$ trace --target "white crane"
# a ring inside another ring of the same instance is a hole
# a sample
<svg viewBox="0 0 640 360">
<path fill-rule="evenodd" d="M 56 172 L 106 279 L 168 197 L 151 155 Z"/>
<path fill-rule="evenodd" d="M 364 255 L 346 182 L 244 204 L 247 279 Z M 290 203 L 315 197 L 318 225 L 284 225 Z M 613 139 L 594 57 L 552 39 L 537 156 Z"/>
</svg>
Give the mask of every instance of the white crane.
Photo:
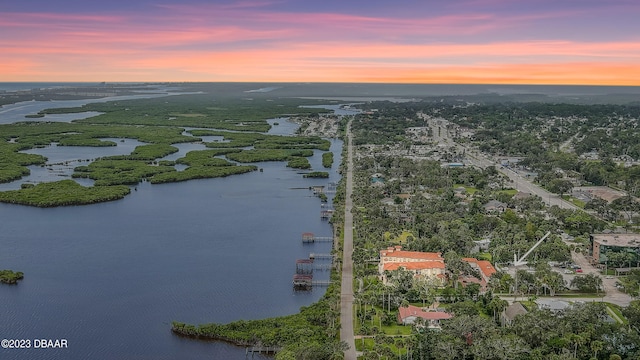
<svg viewBox="0 0 640 360">
<path fill-rule="evenodd" d="M 526 257 L 542 243 L 551 233 L 551 231 L 549 231 L 537 242 L 519 259 L 517 259 L 517 257 L 515 253 L 514 254 L 514 266 L 516 267 L 527 264 L 527 261 L 525 261 Z"/>
</svg>

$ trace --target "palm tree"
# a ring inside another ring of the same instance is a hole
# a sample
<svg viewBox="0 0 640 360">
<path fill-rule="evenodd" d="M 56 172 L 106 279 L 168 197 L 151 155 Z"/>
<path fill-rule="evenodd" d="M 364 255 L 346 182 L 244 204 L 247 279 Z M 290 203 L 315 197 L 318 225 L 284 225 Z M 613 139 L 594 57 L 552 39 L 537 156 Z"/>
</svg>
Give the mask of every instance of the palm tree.
<svg viewBox="0 0 640 360">
<path fill-rule="evenodd" d="M 568 338 L 567 340 L 574 345 L 574 350 L 573 357 L 576 358 L 577 356 L 577 348 L 580 346 L 584 345 L 587 339 L 585 334 L 580 334 L 580 335 L 571 333 L 573 334 L 569 334 Z"/>
<path fill-rule="evenodd" d="M 597 340 L 590 342 L 590 347 L 591 349 L 594 353 L 594 358 L 597 358 L 597 355 L 598 351 L 602 350 L 604 346 L 604 342 Z"/>
</svg>

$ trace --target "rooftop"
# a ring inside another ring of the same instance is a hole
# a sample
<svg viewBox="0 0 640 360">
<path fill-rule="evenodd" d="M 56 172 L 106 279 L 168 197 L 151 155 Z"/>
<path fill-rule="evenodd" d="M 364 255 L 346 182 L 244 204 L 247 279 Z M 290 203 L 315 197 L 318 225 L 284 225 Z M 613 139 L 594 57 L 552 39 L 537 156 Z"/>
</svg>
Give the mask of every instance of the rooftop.
<svg viewBox="0 0 640 360">
<path fill-rule="evenodd" d="M 436 261 L 420 261 L 418 262 L 399 262 L 385 263 L 383 266 L 383 270 L 393 271 L 398 269 L 403 268 L 407 270 L 412 270 L 435 269 L 445 269 L 445 266 L 444 262 Z"/>
<path fill-rule="evenodd" d="M 398 309 L 400 317 L 403 319 L 412 316 L 416 316 L 422 318 L 426 320 L 442 320 L 449 319 L 454 316 L 450 314 L 442 311 L 424 311 L 422 308 L 410 305 L 407 307 L 402 307 L 402 306 Z"/>
<path fill-rule="evenodd" d="M 496 270 L 490 262 L 485 260 L 478 260 L 474 258 L 462 258 L 462 260 L 471 264 L 475 264 L 480 271 L 481 271 L 486 278 L 490 278 L 495 272 L 496 274 Z"/>
<path fill-rule="evenodd" d="M 594 241 L 606 246 L 631 247 L 640 247 L 640 234 L 628 233 L 623 234 L 615 233 L 609 234 L 592 234 L 591 236 Z"/>
<path fill-rule="evenodd" d="M 389 256 L 387 257 L 406 258 L 413 259 L 432 260 L 444 260 L 441 255 L 441 253 L 427 252 L 407 251 L 403 251 L 401 246 L 394 247 L 390 247 L 379 252 L 381 257 Z"/>
<path fill-rule="evenodd" d="M 515 302 L 507 307 L 505 310 L 505 315 L 509 320 L 513 320 L 517 315 L 525 314 L 528 312 L 521 303 L 517 302 Z"/>
</svg>

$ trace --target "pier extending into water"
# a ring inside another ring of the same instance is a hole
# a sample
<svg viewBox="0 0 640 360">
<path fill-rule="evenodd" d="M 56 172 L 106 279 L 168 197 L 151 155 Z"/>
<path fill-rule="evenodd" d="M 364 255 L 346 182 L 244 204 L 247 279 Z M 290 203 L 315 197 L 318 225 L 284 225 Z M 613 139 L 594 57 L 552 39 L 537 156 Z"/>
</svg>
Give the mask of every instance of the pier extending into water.
<svg viewBox="0 0 640 360">
<path fill-rule="evenodd" d="M 314 260 L 317 259 L 333 259 L 334 255 L 332 254 L 314 253 L 310 253 L 309 258 L 310 259 Z"/>
<path fill-rule="evenodd" d="M 276 353 L 281 350 L 281 347 L 273 346 L 255 346 L 251 347 L 246 347 L 245 359 L 249 357 L 250 354 L 252 359 L 255 354 L 254 353 L 272 355 Z"/>
<path fill-rule="evenodd" d="M 321 219 L 324 220 L 329 220 L 333 214 L 334 212 L 334 210 L 332 209 L 328 209 L 326 210 L 322 210 L 321 213 Z"/>
<path fill-rule="evenodd" d="M 320 237 L 316 236 L 312 233 L 308 232 L 306 232 L 302 234 L 302 242 L 305 243 L 326 242 L 333 242 L 335 238 L 331 237 Z"/>
</svg>

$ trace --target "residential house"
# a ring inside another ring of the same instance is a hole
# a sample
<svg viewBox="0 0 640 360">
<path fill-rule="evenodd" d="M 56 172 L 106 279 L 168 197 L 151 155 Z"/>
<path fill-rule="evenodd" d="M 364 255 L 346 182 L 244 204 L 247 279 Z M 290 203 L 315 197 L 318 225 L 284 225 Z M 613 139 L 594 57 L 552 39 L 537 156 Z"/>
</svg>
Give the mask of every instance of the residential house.
<svg viewBox="0 0 640 360">
<path fill-rule="evenodd" d="M 478 260 L 474 258 L 462 258 L 462 260 L 468 263 L 473 269 L 478 271 L 481 275 L 480 284 L 482 289 L 486 289 L 486 287 L 489 282 L 492 275 L 496 273 L 496 270 L 490 262 L 485 260 Z"/>
<path fill-rule="evenodd" d="M 477 240 L 473 241 L 475 246 L 471 249 L 471 253 L 477 253 L 481 251 L 488 251 L 490 246 L 491 240 L 490 238 L 485 238 L 481 240 Z"/>
<path fill-rule="evenodd" d="M 539 299 L 535 301 L 538 306 L 538 308 L 543 309 L 547 309 L 554 313 L 562 312 L 563 311 L 569 308 L 572 305 L 568 302 L 560 300 L 540 299 Z"/>
<path fill-rule="evenodd" d="M 453 315 L 443 311 L 426 310 L 422 308 L 410 305 L 407 307 L 399 307 L 397 316 L 398 324 L 407 325 L 415 324 L 418 319 L 423 319 L 424 325 L 428 328 L 432 328 L 439 329 L 441 326 L 441 321 L 451 319 Z"/>
<path fill-rule="evenodd" d="M 516 200 L 520 200 L 528 198 L 532 196 L 532 194 L 527 192 L 518 191 L 512 198 L 512 199 Z"/>
<path fill-rule="evenodd" d="M 519 302 L 515 302 L 504 309 L 500 316 L 502 326 L 511 326 L 516 316 L 524 314 L 528 312 L 523 305 Z"/>
<path fill-rule="evenodd" d="M 490 213 L 500 213 L 504 212 L 507 208 L 507 204 L 504 203 L 497 200 L 492 200 L 483 206 L 485 212 Z"/>
</svg>

